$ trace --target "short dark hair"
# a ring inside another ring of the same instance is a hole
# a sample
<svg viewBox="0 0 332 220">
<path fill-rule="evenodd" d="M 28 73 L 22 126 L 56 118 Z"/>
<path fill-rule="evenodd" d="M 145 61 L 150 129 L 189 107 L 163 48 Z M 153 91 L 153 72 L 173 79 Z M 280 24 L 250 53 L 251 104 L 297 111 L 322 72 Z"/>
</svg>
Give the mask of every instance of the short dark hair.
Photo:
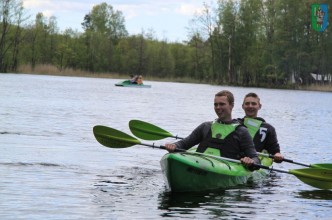
<svg viewBox="0 0 332 220">
<path fill-rule="evenodd" d="M 260 103 L 260 99 L 258 95 L 256 93 L 252 92 L 249 92 L 251 93 L 246 94 L 244 98 L 244 99 L 248 97 L 250 97 L 257 98 L 259 103 Z"/>
<path fill-rule="evenodd" d="M 230 91 L 226 90 L 223 90 L 215 94 L 215 96 L 226 96 L 229 103 L 229 104 L 234 105 L 234 96 Z"/>
</svg>

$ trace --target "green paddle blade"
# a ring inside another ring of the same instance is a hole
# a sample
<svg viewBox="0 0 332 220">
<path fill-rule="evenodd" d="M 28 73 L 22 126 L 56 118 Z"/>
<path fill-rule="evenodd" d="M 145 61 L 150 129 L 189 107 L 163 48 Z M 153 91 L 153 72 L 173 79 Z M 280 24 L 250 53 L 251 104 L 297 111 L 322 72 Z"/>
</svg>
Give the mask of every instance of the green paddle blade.
<svg viewBox="0 0 332 220">
<path fill-rule="evenodd" d="M 114 148 L 124 148 L 133 146 L 141 143 L 140 141 L 127 134 L 122 132 L 105 126 L 97 125 L 93 127 L 93 132 L 96 139 L 99 143 L 107 147 Z"/>
<path fill-rule="evenodd" d="M 318 164 L 311 164 L 310 167 L 314 168 L 327 169 L 331 169 L 332 171 L 332 164 L 322 163 Z"/>
<path fill-rule="evenodd" d="M 288 172 L 294 175 L 303 182 L 307 184 L 316 188 L 323 189 L 332 189 L 332 170 L 315 168 L 302 168 L 304 169 L 290 170 Z"/>
<path fill-rule="evenodd" d="M 131 120 L 129 123 L 129 127 L 131 131 L 135 136 L 144 140 L 160 140 L 169 137 L 173 137 L 173 135 L 167 131 L 163 129 L 149 123 L 143 121 L 137 120 Z"/>
</svg>

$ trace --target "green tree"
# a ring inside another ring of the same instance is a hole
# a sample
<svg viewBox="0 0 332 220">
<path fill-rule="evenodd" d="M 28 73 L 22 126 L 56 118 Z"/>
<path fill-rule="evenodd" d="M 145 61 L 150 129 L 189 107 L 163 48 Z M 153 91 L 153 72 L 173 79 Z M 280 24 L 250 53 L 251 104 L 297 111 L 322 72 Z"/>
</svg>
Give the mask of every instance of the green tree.
<svg viewBox="0 0 332 220">
<path fill-rule="evenodd" d="M 102 3 L 93 7 L 91 12 L 85 16 L 82 25 L 85 30 L 85 34 L 87 51 L 88 69 L 91 71 L 99 71 L 103 70 L 112 71 L 113 62 L 112 60 L 114 53 L 113 52 L 114 47 L 118 42 L 121 38 L 126 37 L 128 33 L 125 28 L 125 20 L 121 11 L 115 11 L 112 6 L 106 3 Z"/>
<path fill-rule="evenodd" d="M 7 72 L 7 70 L 16 70 L 18 64 L 19 50 L 20 45 L 22 40 L 22 29 L 21 25 L 26 19 L 23 13 L 23 4 L 21 0 L 3 0 L 0 4 L 0 72 Z"/>
<path fill-rule="evenodd" d="M 238 72 L 242 74 L 237 76 L 239 79 L 238 83 L 248 85 L 257 84 L 257 79 L 262 71 L 261 60 L 261 55 L 263 51 L 262 44 L 262 39 L 264 39 L 262 31 L 262 0 L 241 0 L 240 5 L 238 17 L 239 23 L 237 27 L 237 39 L 236 43 L 237 53 L 236 51 L 237 58 Z"/>
<path fill-rule="evenodd" d="M 44 32 L 45 34 L 46 21 L 44 16 L 43 13 L 38 13 L 36 16 L 35 22 L 34 26 L 30 26 L 30 31 L 28 37 L 28 42 L 31 48 L 31 52 L 29 57 L 30 57 L 32 69 L 34 69 L 37 63 L 43 63 L 43 45 L 45 44 L 44 39 L 45 41 Z"/>
<path fill-rule="evenodd" d="M 197 15 L 192 21 L 191 34 L 191 39 L 193 43 L 200 38 L 204 39 L 209 45 L 201 44 L 207 47 L 210 51 L 210 53 L 206 54 L 209 58 L 210 66 L 209 70 L 205 71 L 209 75 L 202 77 L 213 81 L 223 81 L 220 79 L 219 68 L 217 68 L 217 62 L 219 61 L 216 54 L 217 49 L 216 48 L 216 43 L 213 35 L 215 27 L 217 26 L 216 21 L 216 17 L 213 10 L 211 6 L 206 3 L 203 3 L 203 9 L 202 13 Z M 195 69 L 197 70 L 200 68 L 198 67 Z M 196 63 L 196 65 L 200 63 Z"/>
<path fill-rule="evenodd" d="M 188 45 L 190 48 L 189 68 L 193 75 L 195 79 L 197 79 L 201 81 L 210 81 L 212 78 L 211 70 L 209 67 L 210 62 L 211 64 L 209 53 L 210 55 L 210 50 L 199 33 L 196 33 L 188 43 Z"/>
<path fill-rule="evenodd" d="M 237 37 L 236 28 L 238 24 L 237 15 L 237 9 L 236 2 L 230 0 L 226 1 L 222 0 L 218 2 L 218 28 L 215 35 L 218 40 L 218 44 L 219 58 L 221 64 L 223 64 L 218 68 L 221 69 L 220 83 L 224 83 L 233 84 L 234 78 L 233 74 L 234 66 L 234 60 L 236 60 L 238 56 L 236 49 L 237 48 L 233 45 L 237 45 L 237 40 L 236 42 Z"/>
</svg>

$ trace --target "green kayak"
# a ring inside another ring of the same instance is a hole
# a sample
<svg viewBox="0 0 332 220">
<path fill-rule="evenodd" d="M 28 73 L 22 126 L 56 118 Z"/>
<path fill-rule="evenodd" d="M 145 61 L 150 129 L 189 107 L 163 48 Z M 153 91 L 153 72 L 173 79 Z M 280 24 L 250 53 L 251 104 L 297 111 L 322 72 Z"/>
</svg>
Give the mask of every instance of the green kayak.
<svg viewBox="0 0 332 220">
<path fill-rule="evenodd" d="M 129 81 L 131 80 L 126 80 L 115 84 L 115 86 L 128 87 L 143 88 L 151 88 L 151 85 L 139 84 L 134 84 Z"/>
<path fill-rule="evenodd" d="M 249 179 L 255 180 L 263 178 L 267 175 L 268 171 L 262 169 L 252 172 L 248 170 L 241 164 L 232 162 L 203 155 L 194 154 L 187 151 L 188 152 L 174 153 L 169 153 L 163 156 L 160 162 L 167 188 L 174 192 L 180 192 L 201 191 L 217 189 L 226 189 L 238 185 L 247 183 Z M 261 160 L 262 165 L 268 166 L 272 166 L 272 159 L 266 157 L 262 157 Z"/>
</svg>

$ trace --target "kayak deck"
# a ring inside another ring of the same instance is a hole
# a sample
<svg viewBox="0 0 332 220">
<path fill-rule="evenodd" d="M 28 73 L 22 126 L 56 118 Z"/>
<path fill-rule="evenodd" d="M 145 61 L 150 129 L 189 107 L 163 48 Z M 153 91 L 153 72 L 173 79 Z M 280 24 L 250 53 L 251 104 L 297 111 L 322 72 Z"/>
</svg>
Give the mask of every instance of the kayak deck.
<svg viewBox="0 0 332 220">
<path fill-rule="evenodd" d="M 252 172 L 245 168 L 242 164 L 231 162 L 202 155 L 197 155 L 190 153 L 171 153 L 164 155 L 160 162 L 167 188 L 172 191 L 177 192 L 200 191 L 216 189 L 223 189 L 230 188 L 237 185 L 244 184 L 250 179 L 257 180 L 267 175 L 266 170 L 260 170 Z M 262 158 L 262 164 L 268 166 L 272 166 L 272 159 L 268 158 Z"/>
<path fill-rule="evenodd" d="M 151 85 L 139 84 L 134 84 L 129 81 L 131 80 L 126 80 L 115 84 L 115 86 L 128 87 L 143 88 L 151 88 Z"/>
</svg>

